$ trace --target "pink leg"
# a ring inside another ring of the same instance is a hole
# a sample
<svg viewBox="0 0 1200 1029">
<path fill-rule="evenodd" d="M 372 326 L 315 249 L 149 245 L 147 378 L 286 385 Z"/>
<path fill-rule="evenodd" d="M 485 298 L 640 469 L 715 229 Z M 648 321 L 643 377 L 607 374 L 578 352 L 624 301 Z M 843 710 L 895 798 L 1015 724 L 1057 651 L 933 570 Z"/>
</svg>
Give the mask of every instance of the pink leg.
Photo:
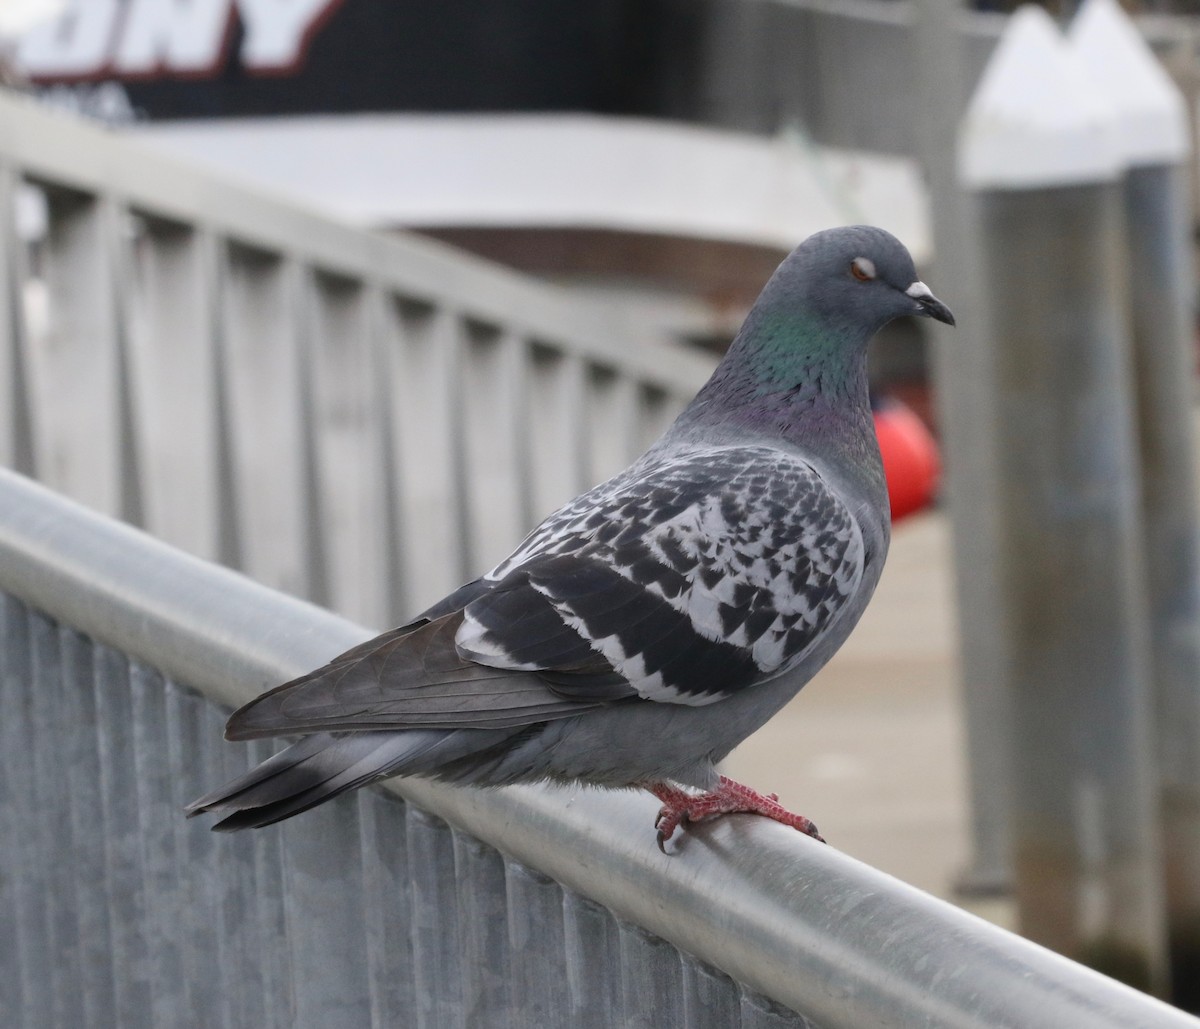
<svg viewBox="0 0 1200 1029">
<path fill-rule="evenodd" d="M 664 842 L 670 839 L 679 825 L 729 813 L 756 813 L 790 826 L 821 842 L 825 842 L 812 822 L 806 817 L 789 812 L 778 803 L 776 794 L 763 795 L 725 776 L 721 776 L 717 790 L 695 796 L 665 783 L 650 784 L 647 788 L 664 804 L 656 820 L 658 847 L 665 852 Z"/>
</svg>

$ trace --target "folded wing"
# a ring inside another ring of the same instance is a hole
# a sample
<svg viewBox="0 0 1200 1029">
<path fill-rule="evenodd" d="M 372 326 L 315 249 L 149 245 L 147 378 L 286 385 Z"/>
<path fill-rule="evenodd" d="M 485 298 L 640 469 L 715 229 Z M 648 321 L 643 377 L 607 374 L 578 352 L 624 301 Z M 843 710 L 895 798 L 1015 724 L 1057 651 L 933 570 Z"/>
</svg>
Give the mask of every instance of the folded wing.
<svg viewBox="0 0 1200 1029">
<path fill-rule="evenodd" d="M 353 649 L 315 672 L 270 691 L 235 713 L 226 730 L 231 739 L 320 731 L 471 728 L 503 729 L 563 718 L 606 704 L 644 701 L 705 705 L 782 673 L 801 661 L 859 588 L 866 555 L 857 521 L 823 477 L 804 460 L 766 447 L 740 447 L 683 454 L 659 464 L 644 463 L 581 496 L 541 524 L 508 560 L 416 621 Z"/>
</svg>

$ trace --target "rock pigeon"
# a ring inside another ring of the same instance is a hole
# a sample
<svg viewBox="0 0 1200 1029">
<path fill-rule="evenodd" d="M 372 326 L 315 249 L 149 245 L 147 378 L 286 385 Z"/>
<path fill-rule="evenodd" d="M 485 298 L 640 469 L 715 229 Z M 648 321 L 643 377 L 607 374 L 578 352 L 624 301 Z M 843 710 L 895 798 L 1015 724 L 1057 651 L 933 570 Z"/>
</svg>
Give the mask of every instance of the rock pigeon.
<svg viewBox="0 0 1200 1029">
<path fill-rule="evenodd" d="M 190 804 L 189 815 L 213 810 L 227 815 L 213 828 L 228 831 L 273 824 L 357 787 L 393 776 L 415 775 L 474 787 L 541 781 L 651 790 L 663 803 L 657 824 L 659 847 L 682 824 L 722 813 L 758 812 L 820 839 L 811 821 L 717 772 L 717 763 L 791 699 L 833 655 L 857 622 L 878 582 L 890 536 L 888 497 L 868 399 L 865 350 L 872 335 L 896 316 L 923 315 L 954 325 L 952 312 L 919 280 L 906 247 L 881 228 L 855 226 L 817 232 L 790 253 L 768 282 L 720 365 L 667 432 L 627 469 L 549 515 L 501 564 L 408 622 L 249 702 L 227 721 L 228 740 L 301 734 L 297 742 L 234 781 Z"/>
</svg>

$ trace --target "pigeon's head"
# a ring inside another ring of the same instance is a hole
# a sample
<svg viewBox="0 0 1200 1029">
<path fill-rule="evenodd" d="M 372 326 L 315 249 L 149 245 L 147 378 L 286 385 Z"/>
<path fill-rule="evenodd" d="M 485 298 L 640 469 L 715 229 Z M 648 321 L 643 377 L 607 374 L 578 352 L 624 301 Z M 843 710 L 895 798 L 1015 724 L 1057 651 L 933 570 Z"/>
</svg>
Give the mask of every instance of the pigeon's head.
<svg viewBox="0 0 1200 1029">
<path fill-rule="evenodd" d="M 810 412 L 832 425 L 846 426 L 845 411 L 857 412 L 853 432 L 861 429 L 862 461 L 879 461 L 868 403 L 867 344 L 877 331 L 895 318 L 908 315 L 926 316 L 954 325 L 951 311 L 919 280 L 910 254 L 896 238 L 879 227 L 851 226 L 818 232 L 807 238 L 781 264 L 763 290 L 714 375 L 677 422 L 679 433 L 694 431 L 697 425 L 736 423 L 757 430 L 766 424 L 785 434 L 813 434 L 815 422 L 800 419 L 800 412 Z"/>
<path fill-rule="evenodd" d="M 870 336 L 890 320 L 907 315 L 928 316 L 953 326 L 953 314 L 918 277 L 911 256 L 903 244 L 886 230 L 868 226 L 851 226 L 816 232 L 795 249 L 778 271 L 779 284 L 806 308 L 830 324 L 841 324 Z"/>
</svg>

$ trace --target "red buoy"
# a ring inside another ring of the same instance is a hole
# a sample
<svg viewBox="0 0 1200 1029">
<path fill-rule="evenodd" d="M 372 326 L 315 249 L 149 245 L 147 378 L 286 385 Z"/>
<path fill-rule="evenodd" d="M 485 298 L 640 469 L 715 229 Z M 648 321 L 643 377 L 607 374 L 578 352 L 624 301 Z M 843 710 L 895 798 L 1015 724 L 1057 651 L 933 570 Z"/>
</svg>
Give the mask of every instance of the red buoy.
<svg viewBox="0 0 1200 1029">
<path fill-rule="evenodd" d="M 935 497 L 940 478 L 941 464 L 937 443 L 923 422 L 909 407 L 888 397 L 875 405 L 874 417 L 889 494 L 892 521 L 896 522 L 927 507 Z"/>
</svg>

